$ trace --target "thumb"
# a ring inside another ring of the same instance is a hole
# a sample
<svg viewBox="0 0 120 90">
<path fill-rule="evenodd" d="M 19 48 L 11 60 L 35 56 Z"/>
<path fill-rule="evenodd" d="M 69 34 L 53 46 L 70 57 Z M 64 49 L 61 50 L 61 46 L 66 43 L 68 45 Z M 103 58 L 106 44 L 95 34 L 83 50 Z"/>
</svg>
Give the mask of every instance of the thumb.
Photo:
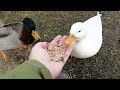
<svg viewBox="0 0 120 90">
<path fill-rule="evenodd" d="M 48 42 L 39 42 L 33 47 L 37 47 L 46 48 L 48 46 Z"/>
<path fill-rule="evenodd" d="M 64 62 L 65 60 L 65 63 L 68 59 L 72 51 L 72 47 L 70 46 L 69 46 L 66 51 L 65 56 Z"/>
</svg>

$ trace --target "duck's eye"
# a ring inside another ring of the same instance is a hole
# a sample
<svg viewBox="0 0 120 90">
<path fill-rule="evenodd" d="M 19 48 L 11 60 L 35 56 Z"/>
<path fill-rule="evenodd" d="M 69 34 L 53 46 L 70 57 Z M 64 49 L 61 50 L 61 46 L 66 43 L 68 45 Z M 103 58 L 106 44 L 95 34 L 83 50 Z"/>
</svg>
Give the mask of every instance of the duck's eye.
<svg viewBox="0 0 120 90">
<path fill-rule="evenodd" d="M 77 31 L 80 32 L 82 31 Z"/>
</svg>

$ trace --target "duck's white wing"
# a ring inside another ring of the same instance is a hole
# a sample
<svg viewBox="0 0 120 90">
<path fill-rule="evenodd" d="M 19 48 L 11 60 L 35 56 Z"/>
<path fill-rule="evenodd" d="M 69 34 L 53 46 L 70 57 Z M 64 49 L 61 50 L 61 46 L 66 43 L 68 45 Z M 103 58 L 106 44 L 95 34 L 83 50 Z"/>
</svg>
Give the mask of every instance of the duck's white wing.
<svg viewBox="0 0 120 90">
<path fill-rule="evenodd" d="M 101 13 L 100 15 L 98 11 L 97 14 L 97 15 L 89 19 L 82 23 L 84 23 L 83 26 L 84 24 L 84 29 L 88 30 L 87 31 L 87 32 L 94 33 L 99 33 L 97 32 L 102 33 L 102 26 L 101 17 Z"/>
</svg>

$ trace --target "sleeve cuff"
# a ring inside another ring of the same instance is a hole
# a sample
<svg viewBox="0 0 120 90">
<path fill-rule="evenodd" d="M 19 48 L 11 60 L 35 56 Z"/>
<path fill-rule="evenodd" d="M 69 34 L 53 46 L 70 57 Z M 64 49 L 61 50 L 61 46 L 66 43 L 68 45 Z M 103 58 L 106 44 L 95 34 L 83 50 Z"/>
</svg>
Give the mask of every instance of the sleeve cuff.
<svg viewBox="0 0 120 90">
<path fill-rule="evenodd" d="M 27 61 L 27 63 L 32 65 L 33 66 L 39 69 L 41 73 L 41 77 L 44 79 L 52 79 L 52 78 L 51 74 L 49 70 L 46 66 L 34 59 Z"/>
</svg>

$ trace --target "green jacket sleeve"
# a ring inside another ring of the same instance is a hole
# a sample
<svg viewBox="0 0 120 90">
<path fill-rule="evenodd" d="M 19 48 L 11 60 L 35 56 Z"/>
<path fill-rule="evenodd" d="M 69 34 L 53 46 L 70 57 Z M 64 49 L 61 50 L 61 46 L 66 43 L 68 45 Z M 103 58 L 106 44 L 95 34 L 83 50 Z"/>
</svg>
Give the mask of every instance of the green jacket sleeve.
<svg viewBox="0 0 120 90">
<path fill-rule="evenodd" d="M 0 76 L 0 79 L 52 79 L 52 77 L 49 70 L 42 64 L 39 62 L 35 60 L 30 60 L 26 61 L 20 65 L 19 65 L 13 69 L 9 71 L 8 71 L 4 74 Z"/>
</svg>

